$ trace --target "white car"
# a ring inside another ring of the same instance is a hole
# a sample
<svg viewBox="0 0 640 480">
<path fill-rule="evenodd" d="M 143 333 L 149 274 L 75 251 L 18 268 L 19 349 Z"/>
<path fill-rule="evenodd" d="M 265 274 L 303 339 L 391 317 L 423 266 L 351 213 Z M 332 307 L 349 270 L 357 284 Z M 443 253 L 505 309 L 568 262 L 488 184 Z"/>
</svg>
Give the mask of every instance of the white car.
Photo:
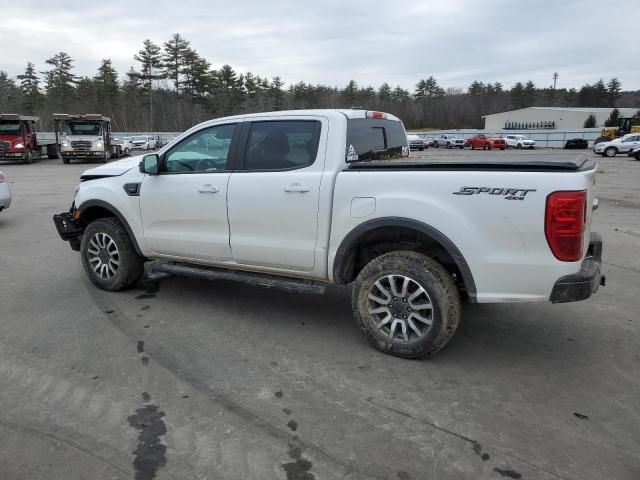
<svg viewBox="0 0 640 480">
<path fill-rule="evenodd" d="M 11 192 L 8 177 L 0 171 L 0 211 L 9 207 L 11 203 Z"/>
<path fill-rule="evenodd" d="M 148 150 L 152 148 L 152 144 L 150 140 L 150 137 L 146 136 L 134 136 L 131 140 L 131 144 L 133 145 L 133 149 L 142 150 Z"/>
<path fill-rule="evenodd" d="M 134 148 L 133 144 L 132 143 L 132 138 L 134 137 L 122 137 L 121 139 L 117 139 L 122 142 L 121 147 L 122 153 L 126 155 L 130 154 L 130 153 Z"/>
<path fill-rule="evenodd" d="M 142 278 L 148 260 L 150 270 L 207 279 L 224 279 L 298 292 L 322 293 L 329 284 L 353 284 L 352 305 L 355 321 L 372 345 L 387 353 L 408 358 L 432 356 L 451 339 L 460 320 L 462 300 L 481 303 L 537 301 L 566 302 L 588 299 L 603 283 L 600 236 L 591 231 L 596 163 L 592 158 L 545 155 L 524 157 L 517 165 L 500 159 L 408 160 L 409 149 L 404 127 L 397 117 L 382 112 L 358 110 L 301 110 L 258 113 L 214 119 L 193 127 L 157 153 L 121 160 L 84 172 L 71 208 L 53 218 L 60 237 L 77 250 L 87 276 L 99 288 L 110 291 L 126 289 Z"/>
<path fill-rule="evenodd" d="M 444 147 L 448 149 L 453 148 L 457 148 L 464 149 L 465 144 L 465 140 L 461 138 L 454 135 L 442 134 L 434 139 L 434 147 L 439 148 L 440 146 Z"/>
<path fill-rule="evenodd" d="M 631 150 L 640 147 L 640 134 L 636 133 L 631 133 L 619 138 L 606 142 L 597 143 L 593 148 L 594 153 L 608 157 L 614 157 L 619 153 L 627 153 Z"/>
<path fill-rule="evenodd" d="M 505 135 L 503 138 L 506 140 L 507 148 L 511 148 L 524 149 L 522 148 L 531 149 L 535 149 L 536 144 L 534 140 L 529 139 L 521 135 Z"/>
</svg>

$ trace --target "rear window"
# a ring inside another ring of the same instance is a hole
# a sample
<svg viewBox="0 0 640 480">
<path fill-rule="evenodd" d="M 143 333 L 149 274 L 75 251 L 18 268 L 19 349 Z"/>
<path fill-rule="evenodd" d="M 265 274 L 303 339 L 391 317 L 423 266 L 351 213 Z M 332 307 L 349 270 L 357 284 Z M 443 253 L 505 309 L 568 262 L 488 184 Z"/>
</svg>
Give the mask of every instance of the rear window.
<svg viewBox="0 0 640 480">
<path fill-rule="evenodd" d="M 402 123 L 398 121 L 371 118 L 349 119 L 347 123 L 346 162 L 378 160 L 389 160 L 401 158 L 408 155 L 408 147 L 407 138 Z"/>
</svg>

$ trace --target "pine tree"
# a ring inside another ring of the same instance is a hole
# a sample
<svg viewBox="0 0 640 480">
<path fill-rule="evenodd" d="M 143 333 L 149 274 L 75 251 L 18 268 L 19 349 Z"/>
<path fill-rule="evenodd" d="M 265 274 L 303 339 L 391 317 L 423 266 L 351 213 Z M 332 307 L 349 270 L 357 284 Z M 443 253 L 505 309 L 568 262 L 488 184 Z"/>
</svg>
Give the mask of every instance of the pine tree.
<svg viewBox="0 0 640 480">
<path fill-rule="evenodd" d="M 609 117 L 605 122 L 604 126 L 607 127 L 611 127 L 618 126 L 620 115 L 620 111 L 616 108 L 614 108 L 611 113 Z"/>
<path fill-rule="evenodd" d="M 535 101 L 536 88 L 533 82 L 528 80 L 524 87 L 524 106 L 529 107 L 534 105 Z"/>
<path fill-rule="evenodd" d="M 17 79 L 20 80 L 20 88 L 22 93 L 23 101 L 22 107 L 24 112 L 28 114 L 35 114 L 42 101 L 42 93 L 40 92 L 39 85 L 40 81 L 35 70 L 34 63 L 28 62 L 23 74 L 17 76 Z"/>
<path fill-rule="evenodd" d="M 269 95 L 271 99 L 271 105 L 273 110 L 277 111 L 283 109 L 284 105 L 284 92 L 282 88 L 284 85 L 284 83 L 279 76 L 275 76 L 272 80 L 269 90 Z"/>
<path fill-rule="evenodd" d="M 612 77 L 607 84 L 607 89 L 610 105 L 614 105 L 616 100 L 620 97 L 621 89 L 621 83 L 617 77 Z"/>
<path fill-rule="evenodd" d="M 14 80 L 8 76 L 6 72 L 0 70 L 0 113 L 5 113 L 9 107 L 13 102 L 12 101 L 19 93 L 19 89 L 16 84 Z"/>
<path fill-rule="evenodd" d="M 513 105 L 516 109 L 523 108 L 526 103 L 526 98 L 524 86 L 521 82 L 518 82 L 511 88 L 510 93 L 511 101 Z"/>
<path fill-rule="evenodd" d="M 164 52 L 162 55 L 162 60 L 166 77 L 170 79 L 173 83 L 174 88 L 176 92 L 180 93 L 181 77 L 182 76 L 185 62 L 185 58 L 191 50 L 190 46 L 190 42 L 183 38 L 179 33 L 175 33 L 171 38 L 171 39 L 163 44 Z"/>
<path fill-rule="evenodd" d="M 72 72 L 73 66 L 73 60 L 66 52 L 59 52 L 52 57 L 46 60 L 47 64 L 52 66 L 51 70 L 42 72 L 45 76 L 45 88 L 47 96 L 55 108 L 67 108 L 74 95 L 77 78 Z"/>
<path fill-rule="evenodd" d="M 149 102 L 149 117 L 148 130 L 154 131 L 153 104 L 153 81 L 160 79 L 165 78 L 164 72 L 161 71 L 162 65 L 161 49 L 149 39 L 145 39 L 143 43 L 143 47 L 133 58 L 141 64 L 141 71 L 134 73 L 141 81 L 143 91 L 148 94 Z"/>
<path fill-rule="evenodd" d="M 596 118 L 593 114 L 590 114 L 585 121 L 583 125 L 583 128 L 593 128 L 597 127 L 597 123 Z"/>
<path fill-rule="evenodd" d="M 103 113 L 107 112 L 113 116 L 113 107 L 116 103 L 119 92 L 118 75 L 110 59 L 103 59 L 99 68 L 93 79 L 96 92 L 96 105 L 99 112 Z"/>
</svg>

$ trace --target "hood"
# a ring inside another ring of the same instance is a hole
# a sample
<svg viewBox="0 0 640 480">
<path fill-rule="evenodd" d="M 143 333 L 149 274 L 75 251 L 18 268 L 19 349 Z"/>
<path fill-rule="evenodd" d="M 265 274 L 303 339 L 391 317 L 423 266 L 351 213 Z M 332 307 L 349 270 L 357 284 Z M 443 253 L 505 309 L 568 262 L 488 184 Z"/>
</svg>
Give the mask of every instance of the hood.
<svg viewBox="0 0 640 480">
<path fill-rule="evenodd" d="M 87 170 L 81 175 L 81 179 L 101 178 L 104 177 L 119 176 L 138 166 L 143 156 L 130 157 L 93 168 Z"/>
<path fill-rule="evenodd" d="M 13 144 L 20 141 L 24 141 L 21 135 L 11 134 L 0 134 L 0 141 L 6 142 L 7 141 L 12 143 L 10 144 Z"/>
</svg>

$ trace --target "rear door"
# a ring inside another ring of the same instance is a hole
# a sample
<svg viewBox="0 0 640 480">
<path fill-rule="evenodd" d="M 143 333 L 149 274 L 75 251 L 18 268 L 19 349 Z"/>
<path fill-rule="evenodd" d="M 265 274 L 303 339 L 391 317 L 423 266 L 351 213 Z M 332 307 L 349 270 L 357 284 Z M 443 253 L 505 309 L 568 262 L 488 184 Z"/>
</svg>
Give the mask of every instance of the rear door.
<svg viewBox="0 0 640 480">
<path fill-rule="evenodd" d="M 240 165 L 231 175 L 228 194 L 228 212 L 230 228 L 230 242 L 233 259 L 240 264 L 300 272 L 311 272 L 315 265 L 320 187 L 325 165 L 325 150 L 328 127 L 327 119 L 323 117 L 298 116 L 284 117 L 266 118 L 245 123 L 239 154 Z"/>
</svg>

